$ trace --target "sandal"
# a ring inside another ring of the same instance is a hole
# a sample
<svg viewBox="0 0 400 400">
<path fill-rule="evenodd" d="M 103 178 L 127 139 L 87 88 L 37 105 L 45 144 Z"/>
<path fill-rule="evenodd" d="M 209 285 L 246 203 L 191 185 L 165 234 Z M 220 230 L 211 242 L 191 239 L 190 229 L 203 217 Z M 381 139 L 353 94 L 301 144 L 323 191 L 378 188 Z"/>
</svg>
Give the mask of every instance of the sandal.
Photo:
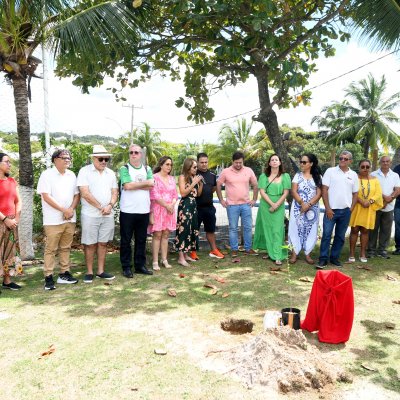
<svg viewBox="0 0 400 400">
<path fill-rule="evenodd" d="M 368 259 L 364 257 L 360 257 L 360 262 L 365 263 L 369 262 L 368 261 Z"/>
<path fill-rule="evenodd" d="M 289 264 L 294 264 L 297 262 L 297 258 L 296 255 L 292 255 L 289 260 Z"/>
<path fill-rule="evenodd" d="M 168 260 L 163 260 L 162 263 L 163 266 L 168 269 L 172 268 L 172 267 L 168 262 Z"/>
<path fill-rule="evenodd" d="M 160 268 L 158 264 L 158 262 L 153 262 L 152 268 L 154 269 L 152 270 L 159 271 L 160 269 Z"/>
<path fill-rule="evenodd" d="M 350 263 L 354 263 L 356 261 L 355 257 L 349 257 L 348 262 Z"/>
<path fill-rule="evenodd" d="M 186 260 L 182 261 L 178 261 L 178 265 L 179 264 L 185 267 L 189 267 L 190 266 L 186 261 Z"/>
<path fill-rule="evenodd" d="M 314 265 L 315 263 L 315 262 L 312 258 L 307 255 L 305 257 L 306 262 L 310 265 Z"/>
<path fill-rule="evenodd" d="M 280 266 L 282 265 L 282 261 L 280 260 L 275 260 L 275 265 Z"/>
<path fill-rule="evenodd" d="M 267 253 L 266 255 L 262 256 L 262 259 L 265 260 L 269 259 L 269 257 Z"/>
</svg>

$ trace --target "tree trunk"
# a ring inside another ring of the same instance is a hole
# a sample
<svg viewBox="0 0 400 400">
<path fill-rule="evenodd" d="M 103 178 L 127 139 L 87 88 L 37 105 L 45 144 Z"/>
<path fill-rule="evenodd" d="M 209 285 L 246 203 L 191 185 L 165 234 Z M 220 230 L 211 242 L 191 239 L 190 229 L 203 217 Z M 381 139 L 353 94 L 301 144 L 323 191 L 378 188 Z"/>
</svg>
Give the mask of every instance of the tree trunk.
<svg viewBox="0 0 400 400">
<path fill-rule="evenodd" d="M 336 163 L 336 147 L 334 147 L 331 151 L 331 167 L 335 167 Z"/>
<path fill-rule="evenodd" d="M 377 170 L 378 166 L 378 148 L 377 148 L 372 151 L 372 169 L 373 171 Z"/>
<path fill-rule="evenodd" d="M 19 180 L 22 203 L 22 209 L 19 230 L 19 241 L 21 253 L 21 258 L 25 260 L 34 258 L 34 253 L 32 243 L 33 209 L 33 186 L 34 184 L 33 169 L 30 140 L 30 131 L 27 90 L 26 79 L 22 77 L 14 77 L 12 78 L 14 93 L 14 100 L 16 113 L 19 150 Z"/>
<path fill-rule="evenodd" d="M 400 164 L 400 147 L 398 147 L 395 152 L 395 154 L 392 161 L 392 166 L 394 167 Z"/>
<path fill-rule="evenodd" d="M 260 107 L 261 109 L 258 116 L 254 119 L 260 122 L 264 125 L 268 137 L 274 150 L 280 157 L 286 172 L 293 176 L 294 170 L 287 150 L 283 142 L 282 136 L 280 132 L 277 117 L 275 111 L 272 109 L 268 89 L 268 78 L 267 71 L 261 69 L 255 74 L 258 85 L 258 91 Z"/>
</svg>

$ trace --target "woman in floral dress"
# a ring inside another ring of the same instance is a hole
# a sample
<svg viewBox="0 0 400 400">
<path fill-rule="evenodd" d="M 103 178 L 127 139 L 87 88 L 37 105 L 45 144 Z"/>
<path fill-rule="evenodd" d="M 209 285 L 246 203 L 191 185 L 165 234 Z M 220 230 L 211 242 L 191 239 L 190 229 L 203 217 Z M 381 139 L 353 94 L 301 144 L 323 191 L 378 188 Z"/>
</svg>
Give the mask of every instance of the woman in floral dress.
<svg viewBox="0 0 400 400">
<path fill-rule="evenodd" d="M 290 215 L 288 234 L 289 243 L 292 247 L 292 254 L 289 261 L 292 264 L 296 262 L 298 254 L 303 250 L 305 254 L 306 263 L 313 265 L 315 261 L 309 256 L 317 241 L 319 220 L 319 202 L 321 195 L 322 178 L 317 157 L 313 154 L 305 154 L 301 157 L 300 164 L 301 171 L 296 174 L 292 181 L 292 191 L 293 200 Z"/>
<path fill-rule="evenodd" d="M 196 251 L 198 247 L 198 233 L 199 235 L 197 212 L 196 197 L 200 195 L 203 187 L 202 176 L 197 174 L 197 161 L 191 158 L 186 158 L 183 164 L 182 172 L 178 180 L 178 184 L 181 197 L 178 208 L 177 225 L 175 243 L 176 250 L 178 251 L 178 264 L 185 266 L 189 266 L 188 261 L 194 261 L 189 257 L 187 253 Z"/>
<path fill-rule="evenodd" d="M 4 153 L 0 153 L 0 277 L 3 277 L 2 289 L 20 290 L 21 286 L 11 281 L 11 276 L 22 275 L 23 271 L 20 259 L 16 255 L 18 244 L 18 234 L 17 227 L 19 222 L 21 209 L 21 202 L 17 185 L 15 180 L 9 176 L 10 172 L 11 163 L 8 155 Z"/>
<path fill-rule="evenodd" d="M 161 264 L 166 268 L 172 268 L 167 259 L 168 253 L 168 240 L 170 232 L 176 229 L 176 218 L 175 205 L 178 198 L 175 179 L 171 174 L 173 163 L 171 158 L 167 156 L 161 157 L 153 171 L 154 185 L 150 193 L 151 203 L 152 201 L 153 224 L 151 224 L 153 260 L 153 270 L 160 270 L 158 259 L 159 253 L 161 248 Z"/>
</svg>

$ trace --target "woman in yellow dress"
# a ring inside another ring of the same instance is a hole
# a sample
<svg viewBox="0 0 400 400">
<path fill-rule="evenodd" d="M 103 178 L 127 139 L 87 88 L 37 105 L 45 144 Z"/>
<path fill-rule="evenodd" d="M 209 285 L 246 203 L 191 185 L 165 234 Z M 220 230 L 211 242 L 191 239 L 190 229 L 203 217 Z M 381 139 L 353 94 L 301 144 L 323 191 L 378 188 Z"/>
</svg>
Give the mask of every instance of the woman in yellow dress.
<svg viewBox="0 0 400 400">
<path fill-rule="evenodd" d="M 355 262 L 355 249 L 359 233 L 360 231 L 360 244 L 361 242 L 360 259 L 361 262 L 367 262 L 366 252 L 368 241 L 369 230 L 374 229 L 376 216 L 376 211 L 383 207 L 382 190 L 378 179 L 370 175 L 371 163 L 367 158 L 359 162 L 359 170 L 358 174 L 359 182 L 359 188 L 357 202 L 351 214 L 350 225 L 351 229 L 350 238 L 350 247 L 349 262 Z"/>
</svg>

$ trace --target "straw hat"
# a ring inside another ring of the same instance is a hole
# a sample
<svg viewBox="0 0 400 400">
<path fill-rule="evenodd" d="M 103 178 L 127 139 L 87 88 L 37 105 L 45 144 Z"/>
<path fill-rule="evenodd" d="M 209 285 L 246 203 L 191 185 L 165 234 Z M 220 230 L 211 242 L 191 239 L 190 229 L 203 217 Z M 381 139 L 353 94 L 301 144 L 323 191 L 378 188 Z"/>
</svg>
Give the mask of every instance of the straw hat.
<svg viewBox="0 0 400 400">
<path fill-rule="evenodd" d="M 98 157 L 105 156 L 111 156 L 112 154 L 107 151 L 103 145 L 94 145 L 93 148 L 93 152 L 90 156 Z"/>
</svg>

